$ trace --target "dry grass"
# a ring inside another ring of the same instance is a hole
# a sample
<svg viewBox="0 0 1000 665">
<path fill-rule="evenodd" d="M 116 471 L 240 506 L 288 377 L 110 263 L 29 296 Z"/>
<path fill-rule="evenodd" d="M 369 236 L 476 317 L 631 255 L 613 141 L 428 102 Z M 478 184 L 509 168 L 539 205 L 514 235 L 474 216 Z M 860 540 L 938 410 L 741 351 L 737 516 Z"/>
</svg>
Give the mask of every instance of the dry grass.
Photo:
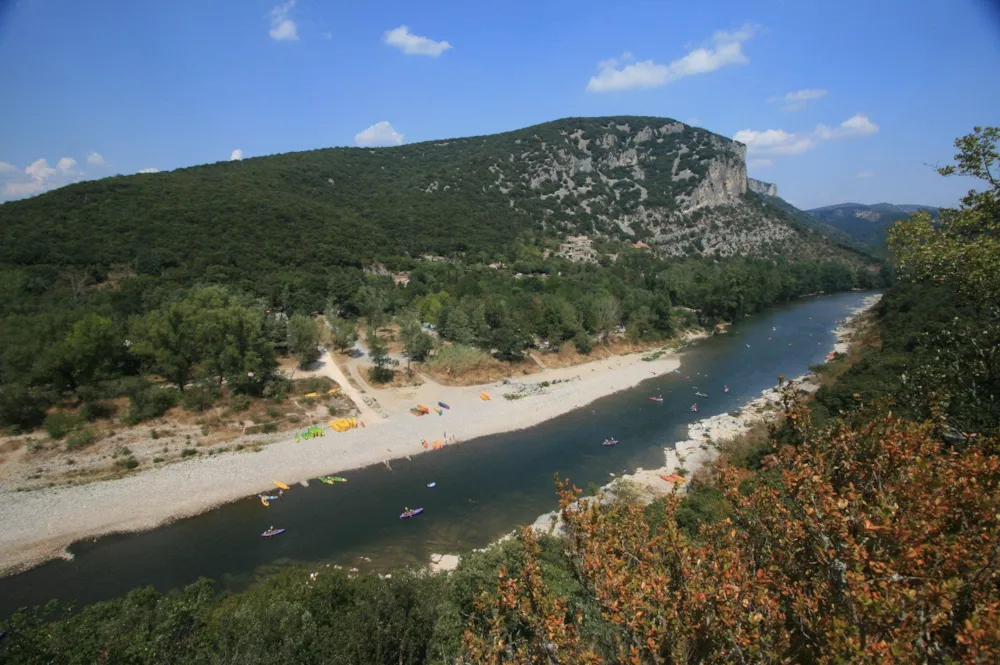
<svg viewBox="0 0 1000 665">
<path fill-rule="evenodd" d="M 416 365 L 414 362 L 410 375 L 408 375 L 405 367 L 393 370 L 393 378 L 390 382 L 379 383 L 369 380 L 369 386 L 374 389 L 379 390 L 383 390 L 387 388 L 399 388 L 420 386 L 424 383 L 415 369 Z M 370 365 L 359 365 L 358 370 L 365 376 L 370 376 L 369 372 L 374 367 Z"/>
<path fill-rule="evenodd" d="M 414 366 L 417 371 L 424 373 L 442 385 L 457 386 L 479 385 L 514 376 L 521 376 L 536 373 L 542 370 L 535 362 L 529 359 L 514 363 L 499 361 L 481 350 L 461 345 L 446 345 L 439 350 L 437 354 L 426 362 Z"/>
<path fill-rule="evenodd" d="M 532 355 L 547 368 L 555 369 L 574 366 L 618 356 L 661 349 L 667 344 L 675 340 L 664 340 L 640 342 L 631 341 L 623 335 L 610 340 L 604 344 L 595 345 L 590 354 L 582 354 L 578 352 L 572 342 L 564 342 L 557 351 L 532 351 Z"/>
<path fill-rule="evenodd" d="M 1 443 L 0 444 L 0 454 L 15 452 L 23 447 L 24 443 L 23 439 L 12 439 Z"/>
</svg>

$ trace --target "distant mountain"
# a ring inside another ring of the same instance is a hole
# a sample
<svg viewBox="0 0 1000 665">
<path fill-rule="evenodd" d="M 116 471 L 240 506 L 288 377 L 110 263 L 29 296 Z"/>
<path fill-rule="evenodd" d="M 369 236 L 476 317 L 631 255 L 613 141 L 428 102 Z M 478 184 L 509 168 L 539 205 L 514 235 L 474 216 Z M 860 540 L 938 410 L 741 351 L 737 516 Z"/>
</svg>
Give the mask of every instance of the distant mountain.
<svg viewBox="0 0 1000 665">
<path fill-rule="evenodd" d="M 938 208 L 920 205 L 880 203 L 872 205 L 853 203 L 846 203 L 811 209 L 806 212 L 827 226 L 833 228 L 857 242 L 876 249 L 884 248 L 887 233 L 890 227 L 897 221 L 905 219 L 912 213 L 920 211 L 927 211 L 936 219 L 939 213 Z"/>
<path fill-rule="evenodd" d="M 185 282 L 209 278 L 252 284 L 261 292 L 289 282 L 326 284 L 332 266 L 367 266 L 374 260 L 426 255 L 496 257 L 521 235 L 641 242 L 659 256 L 749 257 L 808 260 L 840 260 L 856 266 L 868 262 L 782 208 L 761 206 L 761 198 L 777 191 L 767 183 L 747 182 L 745 144 L 664 117 L 620 117 L 568 118 L 500 134 L 419 143 L 387 148 L 330 148 L 212 164 L 162 173 L 115 177 L 75 184 L 33 198 L 0 205 L 0 267 L 30 267 L 55 274 L 67 268 L 124 266 L 154 276 L 169 274 Z"/>
</svg>

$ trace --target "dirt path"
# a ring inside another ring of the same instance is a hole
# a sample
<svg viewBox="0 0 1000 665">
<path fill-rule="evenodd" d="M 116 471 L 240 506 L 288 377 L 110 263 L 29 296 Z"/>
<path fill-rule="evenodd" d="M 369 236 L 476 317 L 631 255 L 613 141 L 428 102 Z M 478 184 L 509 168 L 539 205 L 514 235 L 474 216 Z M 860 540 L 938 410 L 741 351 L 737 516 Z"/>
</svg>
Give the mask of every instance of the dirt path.
<svg viewBox="0 0 1000 665">
<path fill-rule="evenodd" d="M 310 367 L 310 371 L 318 375 L 325 376 L 337 382 L 341 387 L 343 393 L 352 400 L 359 411 L 359 415 L 362 420 L 373 423 L 379 422 L 382 418 L 366 401 L 363 394 L 349 381 L 328 351 L 324 350 L 320 359 Z M 362 381 L 360 385 L 365 385 Z"/>
</svg>

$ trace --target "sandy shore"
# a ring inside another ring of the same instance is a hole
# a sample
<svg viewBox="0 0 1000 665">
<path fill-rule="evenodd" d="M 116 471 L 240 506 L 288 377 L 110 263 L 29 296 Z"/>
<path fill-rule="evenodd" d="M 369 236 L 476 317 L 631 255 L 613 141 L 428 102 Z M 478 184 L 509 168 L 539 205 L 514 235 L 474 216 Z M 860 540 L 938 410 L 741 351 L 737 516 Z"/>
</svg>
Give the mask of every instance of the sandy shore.
<svg viewBox="0 0 1000 665">
<path fill-rule="evenodd" d="M 529 427 L 581 407 L 597 399 L 634 386 L 648 378 L 674 371 L 680 364 L 677 353 L 667 351 L 655 361 L 645 362 L 642 353 L 616 357 L 568 368 L 545 370 L 520 380 L 468 387 L 445 387 L 429 381 L 418 387 L 378 391 L 380 418 L 351 389 L 349 393 L 359 404 L 367 427 L 338 434 L 327 429 L 326 436 L 297 443 L 291 437 L 254 452 L 231 453 L 173 464 L 111 481 L 28 492 L 0 491 L 0 574 L 11 574 L 55 557 L 67 556 L 66 548 L 74 542 L 111 533 L 152 529 L 177 518 L 188 517 L 265 490 L 274 490 L 273 479 L 292 485 L 321 475 L 347 471 L 388 460 L 429 452 L 420 442 L 455 438 L 456 442 Z M 441 400 L 452 407 L 442 415 L 412 416 L 408 409 L 414 404 L 436 405 Z M 528 396 L 510 401 L 502 395 L 518 391 Z M 486 402 L 478 396 L 485 390 L 493 398 Z M 331 363 L 327 372 L 343 377 Z"/>
</svg>

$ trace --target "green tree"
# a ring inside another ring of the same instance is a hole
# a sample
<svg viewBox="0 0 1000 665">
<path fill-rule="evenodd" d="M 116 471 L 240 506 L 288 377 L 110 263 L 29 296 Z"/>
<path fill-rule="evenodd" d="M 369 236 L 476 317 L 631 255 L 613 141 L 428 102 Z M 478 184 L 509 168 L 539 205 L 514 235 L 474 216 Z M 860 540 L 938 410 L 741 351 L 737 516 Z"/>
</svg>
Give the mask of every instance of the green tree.
<svg viewBox="0 0 1000 665">
<path fill-rule="evenodd" d="M 61 343 L 55 345 L 47 355 L 53 365 L 53 370 L 60 385 L 75 392 L 81 388 L 96 389 L 98 385 L 119 375 L 127 350 L 124 341 L 117 331 L 111 319 L 94 314 L 89 314 L 75 323 Z"/>
<path fill-rule="evenodd" d="M 354 322 L 328 313 L 327 320 L 330 330 L 331 340 L 335 348 L 342 352 L 354 346 L 358 338 L 357 327 Z"/>
<path fill-rule="evenodd" d="M 591 314 L 595 333 L 599 335 L 602 340 L 620 324 L 621 320 L 621 307 L 617 298 L 607 294 L 596 297 L 591 304 Z"/>
<path fill-rule="evenodd" d="M 956 164 L 937 169 L 942 176 L 961 175 L 980 179 L 986 187 L 980 191 L 972 190 L 963 198 L 959 209 L 942 209 L 939 223 L 935 224 L 927 212 L 916 213 L 909 220 L 898 222 L 890 231 L 887 243 L 896 256 L 899 269 L 918 279 L 929 279 L 940 282 L 953 281 L 961 286 L 963 291 L 982 305 L 995 311 L 1000 307 L 1000 157 L 997 144 L 1000 139 L 1000 127 L 975 127 L 973 132 L 956 140 Z"/>
<path fill-rule="evenodd" d="M 299 313 L 291 317 L 288 322 L 288 344 L 289 352 L 298 360 L 301 367 L 305 367 L 314 362 L 320 357 L 319 342 L 319 330 L 317 322 L 314 318 Z"/>
<path fill-rule="evenodd" d="M 178 300 L 164 309 L 152 311 L 135 321 L 132 326 L 132 334 L 136 339 L 133 348 L 136 354 L 146 359 L 149 369 L 159 374 L 178 387 L 182 392 L 192 376 L 193 369 L 202 356 L 196 328 L 196 315 L 188 302 Z"/>
<path fill-rule="evenodd" d="M 366 336 L 366 340 L 373 365 L 369 372 L 370 378 L 377 383 L 385 383 L 392 380 L 394 373 L 393 369 L 399 362 L 389 357 L 387 345 L 384 339 L 380 338 L 374 330 L 370 330 Z"/>
<path fill-rule="evenodd" d="M 409 373 L 409 362 L 414 360 L 419 362 L 424 360 L 434 347 L 434 339 L 423 330 L 418 319 L 413 315 L 403 318 L 399 325 L 405 353 L 408 360 L 407 369 Z"/>
<path fill-rule="evenodd" d="M 387 310 L 389 303 L 389 299 L 385 291 L 374 284 L 369 283 L 362 286 L 358 289 L 354 299 L 356 308 L 366 320 L 369 326 L 377 331 L 388 322 Z"/>
</svg>

